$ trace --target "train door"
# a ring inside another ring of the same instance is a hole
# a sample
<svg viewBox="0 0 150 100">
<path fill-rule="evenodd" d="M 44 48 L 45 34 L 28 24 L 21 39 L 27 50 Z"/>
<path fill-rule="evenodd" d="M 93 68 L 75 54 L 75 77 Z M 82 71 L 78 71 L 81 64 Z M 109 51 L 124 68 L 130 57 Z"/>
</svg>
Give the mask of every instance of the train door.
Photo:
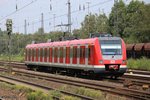
<svg viewBox="0 0 150 100">
<path fill-rule="evenodd" d="M 40 61 L 41 57 L 40 59 L 41 53 L 40 48 L 38 48 L 38 62 L 40 62 Z"/>
<path fill-rule="evenodd" d="M 87 67 L 88 63 L 88 57 L 89 59 L 88 51 L 89 53 L 88 48 L 88 44 L 86 44 L 85 47 L 85 64 Z"/>
<path fill-rule="evenodd" d="M 32 50 L 32 62 L 34 62 L 34 48 L 30 49 Z"/>
<path fill-rule="evenodd" d="M 77 64 L 77 46 L 73 46 L 73 62 L 71 63 L 76 64 Z"/>
<path fill-rule="evenodd" d="M 36 48 L 36 62 L 38 62 L 38 58 L 39 52 L 38 54 L 39 51 L 38 50 L 40 49 Z"/>
<path fill-rule="evenodd" d="M 49 51 L 50 52 L 49 55 L 49 62 L 53 63 L 52 62 L 52 48 L 50 48 Z"/>
<path fill-rule="evenodd" d="M 31 61 L 31 49 L 29 47 L 29 61 Z"/>
<path fill-rule="evenodd" d="M 36 48 L 33 49 L 34 53 L 34 62 L 36 62 Z"/>
<path fill-rule="evenodd" d="M 80 46 L 80 64 L 85 64 L 85 46 Z"/>
<path fill-rule="evenodd" d="M 43 48 L 40 48 L 40 62 L 42 62 L 43 54 Z"/>
<path fill-rule="evenodd" d="M 70 64 L 74 63 L 73 62 L 73 45 L 71 45 L 70 48 Z"/>
<path fill-rule="evenodd" d="M 28 51 L 29 50 L 25 49 L 25 61 L 29 61 L 27 59 Z"/>
<path fill-rule="evenodd" d="M 64 55 L 63 50 L 65 49 L 62 47 L 60 47 L 60 55 L 59 62 L 62 63 L 63 63 L 63 59 Z"/>
<path fill-rule="evenodd" d="M 44 62 L 47 62 L 47 48 L 42 49 L 44 50 L 44 57 L 43 55 L 44 59 Z"/>
<path fill-rule="evenodd" d="M 54 63 L 57 63 L 58 61 L 58 48 L 56 46 L 54 49 Z"/>
<path fill-rule="evenodd" d="M 69 64 L 70 62 L 70 47 L 66 47 L 66 57 L 65 61 L 67 62 L 64 63 Z"/>
<path fill-rule="evenodd" d="M 94 53 L 94 46 L 92 45 L 88 45 L 88 65 L 92 65 L 94 62 L 94 57 L 93 59 Z"/>
<path fill-rule="evenodd" d="M 79 66 L 80 62 L 80 45 L 78 45 L 77 48 L 77 63 Z"/>
<path fill-rule="evenodd" d="M 47 61 L 48 63 L 50 58 L 49 57 L 50 53 L 49 50 L 50 48 L 48 46 L 47 51 Z"/>
<path fill-rule="evenodd" d="M 66 46 L 64 46 L 63 49 L 63 56 L 64 54 L 63 60 L 63 64 L 66 64 Z"/>
<path fill-rule="evenodd" d="M 60 47 L 58 47 L 57 56 L 57 63 L 60 63 Z"/>
</svg>

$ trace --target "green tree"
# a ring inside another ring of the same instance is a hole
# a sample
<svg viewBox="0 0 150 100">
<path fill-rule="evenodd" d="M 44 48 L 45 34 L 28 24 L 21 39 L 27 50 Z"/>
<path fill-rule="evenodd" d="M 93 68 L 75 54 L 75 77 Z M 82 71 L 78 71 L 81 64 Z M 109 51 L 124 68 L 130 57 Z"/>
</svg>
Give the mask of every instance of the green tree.
<svg viewBox="0 0 150 100">
<path fill-rule="evenodd" d="M 106 15 L 105 14 L 104 12 L 103 14 L 99 14 L 96 18 L 96 31 L 99 32 L 108 32 L 109 26 L 108 19 Z"/>
<path fill-rule="evenodd" d="M 150 16 L 149 18 L 150 14 L 150 5 L 148 4 L 149 5 L 143 4 L 145 3 L 137 0 L 132 0 L 129 4 L 126 9 L 127 9 L 126 12 L 127 12 L 126 17 L 126 27 L 124 31 L 124 33 L 126 33 L 127 34 L 129 38 L 127 40 L 126 38 L 127 42 L 149 42 L 150 40 Z"/>
<path fill-rule="evenodd" d="M 83 38 L 87 38 L 89 35 L 89 33 L 93 33 L 96 32 L 96 15 L 90 13 L 89 15 L 85 16 L 85 18 L 83 22 L 81 24 L 81 32 L 82 30 L 81 37 Z"/>
<path fill-rule="evenodd" d="M 140 33 L 140 39 L 139 37 L 140 41 L 138 42 L 150 42 L 150 4 L 148 4 L 144 6 L 142 10 L 142 14 L 143 18 L 142 16 L 143 20 L 140 22 L 139 23 L 139 24 L 137 28 L 137 31 L 141 32 Z"/>
<path fill-rule="evenodd" d="M 75 38 L 80 38 L 81 30 L 79 29 L 74 29 L 73 32 L 73 36 L 77 37 Z"/>
<path fill-rule="evenodd" d="M 121 0 L 119 0 L 119 2 L 116 1 L 114 5 L 114 7 L 112 7 L 112 10 L 109 16 L 109 20 L 110 32 L 114 34 L 112 35 L 118 35 L 122 37 L 124 36 L 123 32 L 124 34 L 125 22 L 126 8 L 125 3 Z"/>
</svg>

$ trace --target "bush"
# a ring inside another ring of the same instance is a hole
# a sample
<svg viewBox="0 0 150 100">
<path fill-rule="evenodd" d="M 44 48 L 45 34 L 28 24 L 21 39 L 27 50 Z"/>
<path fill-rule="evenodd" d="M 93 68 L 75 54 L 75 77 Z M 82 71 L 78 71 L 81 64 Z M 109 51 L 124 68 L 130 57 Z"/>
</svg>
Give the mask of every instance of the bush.
<svg viewBox="0 0 150 100">
<path fill-rule="evenodd" d="M 48 93 L 53 97 L 56 97 L 61 98 L 62 96 L 62 95 L 59 91 L 53 90 Z"/>
<path fill-rule="evenodd" d="M 128 65 L 127 63 L 128 68 L 133 69 L 143 70 L 147 70 L 150 71 L 150 62 L 149 64 L 150 60 L 150 59 L 148 59 L 144 57 L 140 59 L 129 59 L 128 61 Z"/>
<path fill-rule="evenodd" d="M 62 90 L 63 90 L 75 93 L 80 95 L 84 95 L 92 98 L 102 100 L 104 99 L 104 96 L 102 92 L 97 90 L 85 88 L 83 87 L 76 87 L 64 85 L 62 88 Z M 102 99 L 100 99 L 100 98 L 101 98 Z"/>
<path fill-rule="evenodd" d="M 28 93 L 27 98 L 27 100 L 52 100 L 52 98 L 46 94 L 42 94 L 44 93 L 40 91 L 36 91 L 34 92 Z"/>
<path fill-rule="evenodd" d="M 62 100 L 81 100 L 79 98 L 70 96 L 63 96 Z"/>
</svg>

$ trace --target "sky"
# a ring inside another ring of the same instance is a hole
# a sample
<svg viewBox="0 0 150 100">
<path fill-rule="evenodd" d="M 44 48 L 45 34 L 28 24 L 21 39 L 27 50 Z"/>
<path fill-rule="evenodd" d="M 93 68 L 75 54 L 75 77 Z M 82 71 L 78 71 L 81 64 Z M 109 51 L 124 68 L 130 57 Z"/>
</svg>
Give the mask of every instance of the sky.
<svg viewBox="0 0 150 100">
<path fill-rule="evenodd" d="M 68 8 L 67 4 L 68 0 L 0 0 L 0 27 L 2 30 L 6 30 L 6 24 L 5 26 L 6 20 L 7 19 L 12 19 L 13 21 L 13 31 L 14 33 L 18 32 L 21 33 L 25 33 L 24 28 L 25 19 L 27 22 L 27 33 L 33 33 L 37 31 L 41 26 L 41 13 L 43 13 L 44 17 L 44 28 L 45 32 L 56 31 L 67 31 L 67 29 L 65 26 L 59 27 L 56 25 L 67 24 L 67 18 Z M 71 16 L 72 30 L 75 29 L 77 29 L 81 27 L 81 22 L 83 22 L 84 18 L 88 13 L 88 1 L 89 3 L 89 12 L 93 14 L 95 13 L 99 14 L 104 12 L 108 16 L 111 11 L 111 7 L 112 8 L 114 4 L 114 0 L 70 0 L 71 4 L 71 12 L 72 12 Z M 141 0 L 144 1 L 146 3 L 150 3 L 150 0 Z M 128 3 L 132 0 L 124 0 L 124 2 Z M 52 9 L 50 9 L 50 4 L 51 6 Z M 17 5 L 17 10 L 16 8 Z M 81 8 L 80 10 L 78 9 Z"/>
</svg>

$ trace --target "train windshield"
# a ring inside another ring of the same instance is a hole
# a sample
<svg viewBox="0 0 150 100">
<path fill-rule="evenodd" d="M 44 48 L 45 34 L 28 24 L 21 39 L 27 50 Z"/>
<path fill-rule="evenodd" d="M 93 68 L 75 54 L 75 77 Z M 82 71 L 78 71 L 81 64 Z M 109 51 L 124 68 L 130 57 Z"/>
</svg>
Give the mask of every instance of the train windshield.
<svg viewBox="0 0 150 100">
<path fill-rule="evenodd" d="M 100 40 L 101 48 L 103 56 L 104 55 L 122 55 L 122 50 L 121 47 L 122 49 L 121 44 L 121 40 Z"/>
</svg>

